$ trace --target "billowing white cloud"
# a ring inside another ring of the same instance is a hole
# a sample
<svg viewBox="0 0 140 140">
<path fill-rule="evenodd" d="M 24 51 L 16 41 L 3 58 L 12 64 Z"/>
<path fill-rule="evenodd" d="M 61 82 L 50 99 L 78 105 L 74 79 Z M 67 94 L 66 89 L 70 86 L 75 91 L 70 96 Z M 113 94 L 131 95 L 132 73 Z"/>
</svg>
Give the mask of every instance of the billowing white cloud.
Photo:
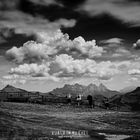
<svg viewBox="0 0 140 140">
<path fill-rule="evenodd" d="M 53 43 L 55 44 L 56 43 L 60 44 L 58 43 L 62 43 L 60 45 L 63 43 L 67 42 L 69 38 L 68 34 L 63 34 L 59 28 L 57 31 L 51 31 L 43 32 L 45 31 L 39 32 L 37 32 L 36 36 L 37 42 L 49 44 L 50 43 L 54 44 Z"/>
<path fill-rule="evenodd" d="M 72 53 L 72 50 L 74 50 L 80 55 L 86 55 L 90 58 L 101 56 L 104 51 L 102 47 L 98 47 L 96 44 L 95 40 L 89 41 L 85 41 L 84 38 L 80 37 L 75 38 L 74 40 L 70 40 L 68 35 L 67 34 L 63 34 L 60 30 L 56 30 L 58 31 L 52 33 L 48 32 L 40 32 L 37 34 L 38 42 L 33 41 L 29 41 L 23 44 L 23 46 L 19 48 L 15 47 L 12 48 L 6 52 L 6 56 L 11 59 L 18 63 L 22 63 L 25 61 L 27 61 L 32 62 L 40 60 L 39 61 L 46 59 L 48 59 L 48 57 L 54 55 L 59 54 L 60 51 L 65 51 L 69 53 Z"/>
<path fill-rule="evenodd" d="M 61 67 L 59 68 L 67 72 L 68 73 L 75 73 L 73 72 L 80 74 L 80 73 L 84 73 L 89 71 L 91 66 L 94 67 L 96 64 L 97 63 L 93 60 L 87 59 L 83 60 L 82 58 L 82 60 L 78 59 L 74 60 L 76 59 L 72 58 L 73 57 L 66 54 L 62 54 L 58 56 L 57 55 L 54 63 L 58 64 L 59 67 Z M 94 70 L 93 72 L 95 72 Z"/>
<path fill-rule="evenodd" d="M 19 65 L 18 67 L 12 68 L 11 69 L 9 73 L 9 75 L 3 76 L 3 78 L 5 81 L 9 81 L 7 80 L 11 81 L 14 80 L 12 81 L 17 81 L 21 82 L 19 81 L 36 80 L 50 80 L 58 82 L 61 79 L 52 74 L 51 76 L 49 73 L 50 69 L 49 65 L 50 67 L 50 63 L 35 64 L 37 63 L 28 64 L 24 63 L 26 64 Z"/>
<path fill-rule="evenodd" d="M 103 48 L 101 47 L 96 46 L 96 41 L 95 40 L 89 41 L 85 41 L 83 37 L 80 36 L 80 37 L 75 38 L 73 41 L 73 46 L 71 46 L 79 50 L 82 54 L 86 54 L 87 55 L 91 58 L 95 57 L 96 56 L 101 56 L 101 55 L 103 52 Z"/>
<path fill-rule="evenodd" d="M 18 63 L 22 63 L 25 59 L 25 61 L 33 62 L 38 61 L 42 61 L 42 59 L 47 59 L 48 57 L 48 55 L 54 54 L 58 51 L 53 48 L 51 48 L 51 46 L 46 45 L 48 44 L 37 43 L 34 41 L 30 41 L 28 42 L 27 42 L 21 47 L 20 48 L 14 47 L 7 51 L 6 54 L 7 58 L 12 59 L 16 62 Z"/>
<path fill-rule="evenodd" d="M 42 77 L 44 76 L 44 77 L 49 75 L 48 72 L 50 70 L 49 67 L 49 63 L 45 64 L 37 65 L 39 64 L 33 63 L 31 64 L 27 64 L 19 65 L 18 67 L 14 68 L 11 69 L 10 74 L 25 75 L 29 75 L 35 77 L 39 77 L 37 76 Z"/>
<path fill-rule="evenodd" d="M 44 62 L 40 64 L 34 63 L 30 64 L 24 63 L 26 64 L 22 64 L 15 68 L 11 68 L 10 73 L 9 71 L 10 76 L 5 76 L 4 79 L 11 79 L 11 77 L 13 78 L 20 79 L 18 78 L 23 79 L 24 77 L 29 79 L 36 78 L 47 79 L 56 81 L 68 79 L 66 78 L 71 77 L 91 77 L 98 78 L 104 80 L 108 80 L 114 76 L 115 75 L 120 73 L 119 66 L 122 64 L 118 65 L 119 64 L 115 63 L 108 61 L 103 61 L 98 63 L 94 60 L 88 58 L 86 59 L 75 59 L 71 56 L 67 54 L 61 54 L 59 55 L 58 55 L 52 60 L 48 62 Z"/>
<path fill-rule="evenodd" d="M 95 40 L 89 41 L 85 41 L 83 37 L 78 37 L 72 40 L 70 39 L 68 34 L 63 34 L 60 29 L 55 32 L 38 32 L 36 38 L 37 36 L 37 41 L 29 41 L 23 44 L 20 48 L 14 47 L 6 52 L 7 57 L 16 62 L 21 63 L 18 67 L 11 69 L 10 74 L 12 75 L 16 74 L 17 75 L 28 76 L 33 78 L 38 77 L 36 78 L 51 79 L 57 81 L 66 78 L 73 77 L 84 77 L 82 76 L 92 77 L 104 80 L 109 80 L 114 76 L 122 72 L 127 71 L 129 66 L 133 67 L 131 61 L 107 61 L 103 60 L 97 61 L 97 57 L 101 58 L 104 53 L 108 54 L 106 53 L 102 47 L 97 46 Z M 113 54 L 109 55 L 115 57 L 126 56 L 124 57 L 131 55 L 129 51 L 122 47 L 114 49 Z M 76 54 L 76 58 L 73 54 L 74 51 Z M 113 56 L 115 54 L 118 56 Z"/>
<path fill-rule="evenodd" d="M 79 36 L 72 40 L 70 39 L 68 34 L 64 34 L 60 31 L 62 30 L 58 30 L 53 32 L 37 32 L 36 35 L 37 41 L 29 41 L 25 43 L 20 47 L 14 47 L 6 52 L 6 56 L 18 63 L 21 63 L 17 67 L 13 68 L 9 71 L 10 76 L 15 76 L 15 79 L 24 79 L 24 77 L 31 80 L 37 79 L 58 81 L 76 77 L 90 77 L 103 80 L 108 80 L 122 73 L 126 72 L 133 67 L 133 61 L 111 61 L 99 60 L 106 52 L 103 48 L 96 45 L 96 41 L 94 40 L 89 41 L 85 41 L 83 37 Z M 113 53 L 111 53 L 110 57 L 130 56 L 131 54 L 128 50 L 123 47 L 115 48 Z M 119 44 L 120 42 L 116 40 L 109 41 L 109 43 L 115 42 Z M 112 54 L 118 54 L 117 56 L 113 56 Z M 8 79 L 8 76 L 4 78 Z M 137 65 L 139 64 L 134 63 Z"/>
<path fill-rule="evenodd" d="M 74 59 L 70 56 L 69 56 L 66 54 L 61 54 L 63 55 L 56 56 L 55 62 L 59 67 L 62 72 L 62 73 L 59 74 L 66 73 L 64 74 L 68 76 L 70 74 L 71 77 L 71 74 L 78 75 L 82 75 L 80 74 L 93 77 L 97 77 L 101 79 L 107 80 L 109 79 L 116 74 L 120 72 L 119 71 L 115 65 L 109 61 L 102 62 L 98 63 L 96 61 L 89 59 L 82 60 L 80 59 Z"/>
</svg>

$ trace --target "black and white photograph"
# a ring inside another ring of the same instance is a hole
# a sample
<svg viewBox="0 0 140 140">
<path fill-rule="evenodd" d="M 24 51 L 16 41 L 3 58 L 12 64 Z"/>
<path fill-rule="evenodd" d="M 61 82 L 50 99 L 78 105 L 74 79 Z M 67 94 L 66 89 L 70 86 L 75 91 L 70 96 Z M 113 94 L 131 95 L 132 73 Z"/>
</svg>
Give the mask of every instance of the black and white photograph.
<svg viewBox="0 0 140 140">
<path fill-rule="evenodd" d="M 0 0 L 0 140 L 140 140 L 140 0 Z"/>
</svg>

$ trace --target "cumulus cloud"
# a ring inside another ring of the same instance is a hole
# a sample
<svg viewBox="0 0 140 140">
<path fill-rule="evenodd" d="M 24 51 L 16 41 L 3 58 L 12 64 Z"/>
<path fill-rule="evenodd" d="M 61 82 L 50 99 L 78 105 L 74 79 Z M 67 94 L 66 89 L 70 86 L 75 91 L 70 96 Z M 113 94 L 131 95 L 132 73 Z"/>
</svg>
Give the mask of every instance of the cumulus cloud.
<svg viewBox="0 0 140 140">
<path fill-rule="evenodd" d="M 37 77 L 38 78 L 52 79 L 53 80 L 58 81 L 65 78 L 73 77 L 82 77 L 84 76 L 97 78 L 103 80 L 108 80 L 112 78 L 114 76 L 122 72 L 126 71 L 131 64 L 131 62 L 129 61 L 120 61 L 116 62 L 100 60 L 101 61 L 97 61 L 97 57 L 102 57 L 102 56 L 105 52 L 103 48 L 96 45 L 96 41 L 94 40 L 89 41 L 85 41 L 83 37 L 78 37 L 72 40 L 70 39 L 68 34 L 63 34 L 60 29 L 55 32 L 38 32 L 37 35 L 37 41 L 29 41 L 23 44 L 23 46 L 19 47 L 20 48 L 14 47 L 12 48 L 6 52 L 7 57 L 8 57 L 16 62 L 21 63 L 18 67 L 14 68 L 11 69 L 10 74 L 12 75 L 16 74 L 17 75 L 28 76 L 33 78 Z M 118 48 L 114 50 L 116 54 L 121 54 L 113 57 L 127 56 L 130 55 L 129 51 L 123 48 Z M 75 51 L 76 55 L 72 53 L 74 53 Z M 111 57 L 113 56 L 112 54 Z"/>
<path fill-rule="evenodd" d="M 28 79 L 39 79 L 37 80 L 43 79 L 56 81 L 65 80 L 70 78 L 79 77 L 92 77 L 98 79 L 104 80 L 108 80 L 118 74 L 127 70 L 130 64 L 130 61 L 126 62 L 121 62 L 103 61 L 97 61 L 97 57 L 102 57 L 103 54 L 106 53 L 103 48 L 96 45 L 96 41 L 94 40 L 89 41 L 85 41 L 83 37 L 79 36 L 72 40 L 70 39 L 68 34 L 64 34 L 60 31 L 62 30 L 58 30 L 53 32 L 37 32 L 36 36 L 38 41 L 29 41 L 25 43 L 20 47 L 14 47 L 7 51 L 6 55 L 10 60 L 14 60 L 15 62 L 20 63 L 17 67 L 11 69 L 9 73 L 10 76 L 14 75 L 17 76 L 22 76 Z M 129 51 L 123 48 L 118 48 L 114 50 L 117 53 L 123 55 L 125 54 L 130 55 Z M 109 43 L 113 42 L 120 43 L 116 41 L 109 41 Z M 19 77 L 14 77 L 17 79 Z"/>
<path fill-rule="evenodd" d="M 49 67 L 49 63 L 45 64 L 37 65 L 39 64 L 33 63 L 31 64 L 26 64 L 20 65 L 16 68 L 12 68 L 10 72 L 10 74 L 25 75 L 29 75 L 33 77 L 39 77 L 37 76 L 42 77 L 44 76 L 44 77 L 49 75 L 48 72 L 50 70 Z"/>
<path fill-rule="evenodd" d="M 70 77 L 72 74 L 77 75 L 82 75 L 80 74 L 93 77 L 97 77 L 101 79 L 107 80 L 111 78 L 114 75 L 118 73 L 119 73 L 119 71 L 115 65 L 109 61 L 102 62 L 98 63 L 96 63 L 96 61 L 89 59 L 82 60 L 80 59 L 74 59 L 70 56 L 69 56 L 66 54 L 61 54 L 63 55 L 56 56 L 55 62 L 59 67 L 62 72 L 59 74 L 63 74 L 62 73 L 68 76 L 70 73 Z"/>
<path fill-rule="evenodd" d="M 55 63 L 59 65 L 57 66 L 61 67 L 59 68 L 67 72 L 68 73 L 75 73 L 73 72 L 77 73 L 76 72 L 80 74 L 81 73 L 85 73 L 87 70 L 87 72 L 89 71 L 91 66 L 92 66 L 94 67 L 96 63 L 94 60 L 87 59 L 83 60 L 82 58 L 82 60 L 78 59 L 74 60 L 74 58 L 71 58 L 73 57 L 66 54 L 62 54 L 58 56 L 56 56 Z"/>
<path fill-rule="evenodd" d="M 42 59 L 46 59 L 49 57 L 47 56 L 55 53 L 55 50 L 49 46 L 47 46 L 46 44 L 38 43 L 34 42 L 36 41 L 28 41 L 30 42 L 26 42 L 23 46 L 19 48 L 15 47 L 12 48 L 6 52 L 6 55 L 9 60 L 12 59 L 16 62 L 18 63 L 22 63 L 24 61 L 29 62 L 42 61 Z"/>
<path fill-rule="evenodd" d="M 75 38 L 74 40 L 70 40 L 68 34 L 63 34 L 60 30 L 56 30 L 58 31 L 50 34 L 46 33 L 44 33 L 42 32 L 37 34 L 38 41 L 43 42 L 46 44 L 48 44 L 54 48 L 55 48 L 59 50 L 64 50 L 69 51 L 74 50 L 79 52 L 84 55 L 86 55 L 91 58 L 97 56 L 102 56 L 100 55 L 104 52 L 103 48 L 96 45 L 96 41 L 94 40 L 89 41 L 85 41 L 85 39 L 84 38 L 80 36 Z"/>
<path fill-rule="evenodd" d="M 3 76 L 3 79 L 8 80 L 6 81 L 15 80 L 20 81 L 24 80 L 28 81 L 26 80 L 50 80 L 58 82 L 61 79 L 52 74 L 51 76 L 49 73 L 50 69 L 49 65 L 50 67 L 50 63 L 35 64 L 37 63 L 28 64 L 24 63 L 26 64 L 19 65 L 18 67 L 12 68 L 11 69 L 9 73 L 10 75 Z"/>
<path fill-rule="evenodd" d="M 70 48 L 74 47 L 79 50 L 82 54 L 86 54 L 87 55 L 91 58 L 97 56 L 101 56 L 101 55 L 103 52 L 103 48 L 102 47 L 98 47 L 96 44 L 96 41 L 94 40 L 85 42 L 87 41 L 83 40 L 85 39 L 83 38 L 81 36 L 76 38 L 73 40 L 73 46 Z"/>
<path fill-rule="evenodd" d="M 26 78 L 30 79 L 35 78 L 51 80 L 56 81 L 65 80 L 73 77 L 92 77 L 97 78 L 103 80 L 108 80 L 112 78 L 115 75 L 120 73 L 120 71 L 118 67 L 119 66 L 116 62 L 116 64 L 110 61 L 104 61 L 97 63 L 95 60 L 87 58 L 88 59 L 75 59 L 71 56 L 67 54 L 61 54 L 59 55 L 58 55 L 52 60 L 47 63 L 48 62 L 44 62 L 40 64 L 35 63 L 27 64 L 27 63 L 19 65 L 18 67 L 12 68 L 11 67 L 10 73 L 9 71 L 10 76 L 6 76 L 3 78 L 7 79 L 16 78 L 16 79 L 20 78 L 20 79 L 25 77 Z"/>
<path fill-rule="evenodd" d="M 75 38 L 74 40 L 70 40 L 68 35 L 67 34 L 63 34 L 60 30 L 56 30 L 58 31 L 52 33 L 48 32 L 40 32 L 37 34 L 38 42 L 33 41 L 29 41 L 23 44 L 23 46 L 19 48 L 15 47 L 12 48 L 6 52 L 7 59 L 8 58 L 9 58 L 13 60 L 18 63 L 22 63 L 25 61 L 33 62 L 36 61 L 41 61 L 45 59 L 45 60 L 49 58 L 49 56 L 52 56 L 58 54 L 62 51 L 65 51 L 71 53 L 72 51 L 73 50 L 77 52 L 77 55 L 79 52 L 79 55 L 86 55 L 90 58 L 101 56 L 104 51 L 102 47 L 98 47 L 96 44 L 95 40 L 89 41 L 85 41 L 84 38 L 80 37 Z"/>
</svg>

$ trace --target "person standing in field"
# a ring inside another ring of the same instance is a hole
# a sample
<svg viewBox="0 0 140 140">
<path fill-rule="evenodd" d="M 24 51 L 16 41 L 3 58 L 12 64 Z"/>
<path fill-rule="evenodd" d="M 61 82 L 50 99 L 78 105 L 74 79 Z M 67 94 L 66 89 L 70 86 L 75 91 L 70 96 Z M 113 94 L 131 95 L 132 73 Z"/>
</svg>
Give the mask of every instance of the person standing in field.
<svg viewBox="0 0 140 140">
<path fill-rule="evenodd" d="M 90 95 L 88 95 L 87 98 L 89 105 L 89 107 L 93 108 L 94 107 L 93 100 L 92 96 Z"/>
<path fill-rule="evenodd" d="M 67 100 L 68 104 L 71 104 L 71 95 L 70 93 L 67 97 Z"/>
<path fill-rule="evenodd" d="M 77 101 L 77 105 L 80 106 L 81 99 L 82 99 L 80 94 L 79 94 L 76 99 Z"/>
</svg>

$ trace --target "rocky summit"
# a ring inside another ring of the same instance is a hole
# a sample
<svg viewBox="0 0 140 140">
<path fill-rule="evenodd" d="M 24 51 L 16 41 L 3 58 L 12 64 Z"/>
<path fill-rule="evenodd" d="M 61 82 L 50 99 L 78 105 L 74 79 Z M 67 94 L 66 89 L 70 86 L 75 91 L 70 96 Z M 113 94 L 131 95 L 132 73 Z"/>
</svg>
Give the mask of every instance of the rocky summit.
<svg viewBox="0 0 140 140">
<path fill-rule="evenodd" d="M 105 85 L 101 84 L 98 86 L 94 84 L 90 84 L 87 86 L 82 85 L 75 83 L 77 84 L 71 85 L 67 85 L 69 84 L 63 85 L 65 86 L 61 88 L 57 88 L 50 92 L 53 94 L 59 96 L 67 96 L 69 94 L 73 95 L 71 96 L 76 96 L 80 94 L 84 96 L 91 95 L 93 96 L 98 95 L 102 95 L 108 98 L 109 98 L 117 94 L 119 94 L 119 92 L 115 91 L 113 91 L 107 88 Z"/>
</svg>

